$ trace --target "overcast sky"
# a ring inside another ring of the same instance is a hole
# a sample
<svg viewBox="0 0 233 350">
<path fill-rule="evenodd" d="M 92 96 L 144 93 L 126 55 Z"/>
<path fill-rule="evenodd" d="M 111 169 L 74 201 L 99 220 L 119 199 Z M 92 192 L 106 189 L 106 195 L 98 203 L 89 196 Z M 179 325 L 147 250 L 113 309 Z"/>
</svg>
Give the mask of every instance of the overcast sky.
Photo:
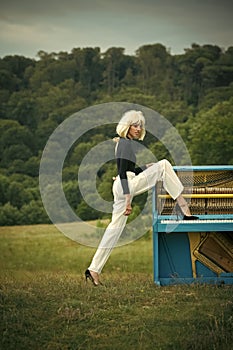
<svg viewBox="0 0 233 350">
<path fill-rule="evenodd" d="M 185 48 L 189 48 L 192 43 L 203 44 L 215 44 L 223 48 L 233 47 L 233 15 L 233 0 L 228 0 L 1 0 L 0 23 L 0 57 L 10 54 L 16 54 L 31 57 L 36 57 L 37 52 L 41 50 L 48 52 L 70 51 L 75 47 L 100 47 L 102 52 L 106 51 L 109 47 L 125 47 L 125 53 L 133 55 L 140 46 L 147 44 L 161 43 L 171 50 L 171 54 L 183 53 Z"/>
</svg>

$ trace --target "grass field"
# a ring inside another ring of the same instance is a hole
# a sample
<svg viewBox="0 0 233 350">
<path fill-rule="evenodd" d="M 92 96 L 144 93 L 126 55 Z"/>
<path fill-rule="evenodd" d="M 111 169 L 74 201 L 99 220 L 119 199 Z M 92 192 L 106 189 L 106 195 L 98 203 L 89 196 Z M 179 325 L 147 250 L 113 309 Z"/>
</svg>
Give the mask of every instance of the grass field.
<svg viewBox="0 0 233 350">
<path fill-rule="evenodd" d="M 0 227 L 0 315 L 1 331 L 0 350 L 35 350 L 46 349 L 50 350 L 107 349 L 121 350 L 158 349 L 214 349 L 231 350 L 233 342 L 233 286 L 189 285 L 160 287 L 154 286 L 152 274 L 152 240 L 143 238 L 131 244 L 114 250 L 102 274 L 103 286 L 95 287 L 84 281 L 84 272 L 90 261 L 95 249 L 79 245 L 65 237 L 53 225 L 37 225 L 39 226 Z"/>
</svg>

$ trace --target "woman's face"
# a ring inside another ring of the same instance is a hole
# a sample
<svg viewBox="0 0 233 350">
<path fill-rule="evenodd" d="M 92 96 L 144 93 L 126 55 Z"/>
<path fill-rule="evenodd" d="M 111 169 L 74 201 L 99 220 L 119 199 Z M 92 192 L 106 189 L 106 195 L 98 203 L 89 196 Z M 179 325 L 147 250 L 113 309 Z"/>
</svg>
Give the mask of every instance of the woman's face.
<svg viewBox="0 0 233 350">
<path fill-rule="evenodd" d="M 135 123 L 131 125 L 128 131 L 127 137 L 131 139 L 139 139 L 141 135 L 142 128 L 142 124 L 140 123 Z"/>
</svg>

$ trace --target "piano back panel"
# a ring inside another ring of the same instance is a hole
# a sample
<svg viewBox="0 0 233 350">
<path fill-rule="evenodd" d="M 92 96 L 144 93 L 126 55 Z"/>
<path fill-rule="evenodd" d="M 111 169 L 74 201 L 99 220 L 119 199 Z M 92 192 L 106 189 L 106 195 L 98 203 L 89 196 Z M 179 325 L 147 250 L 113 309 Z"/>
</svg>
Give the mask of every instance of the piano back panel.
<svg viewBox="0 0 233 350">
<path fill-rule="evenodd" d="M 201 195 L 205 193 L 205 198 L 192 198 L 186 197 L 192 213 L 201 215 L 212 214 L 233 214 L 233 198 L 216 198 L 210 195 L 218 194 L 233 194 L 233 171 L 198 171 L 194 172 L 180 171 L 176 173 L 184 186 L 184 194 L 189 195 L 194 194 Z M 157 187 L 157 203 L 158 213 L 162 215 L 167 215 L 174 214 L 174 201 L 170 198 L 161 198 L 160 195 L 165 195 L 166 193 L 160 182 Z M 210 198 L 206 198 L 208 194 Z"/>
<path fill-rule="evenodd" d="M 233 284 L 233 232 L 218 232 L 217 229 L 212 232 L 178 232 L 169 234 L 159 233 L 157 237 L 158 241 L 158 275 L 155 279 L 159 280 L 159 284 L 193 283 L 194 281 L 212 283 L 224 283 Z M 210 215 L 233 214 L 233 196 L 228 196 L 233 194 L 233 170 L 208 170 L 206 171 L 178 171 L 177 174 L 184 186 L 184 193 L 189 204 L 192 213 L 198 215 Z M 174 206 L 175 202 L 170 198 L 162 187 L 162 183 L 158 183 L 156 187 L 156 202 L 157 213 L 162 221 L 163 215 L 169 215 L 174 214 Z M 197 198 L 192 198 L 191 194 L 196 195 Z M 157 261 L 155 256 L 154 261 Z"/>
</svg>

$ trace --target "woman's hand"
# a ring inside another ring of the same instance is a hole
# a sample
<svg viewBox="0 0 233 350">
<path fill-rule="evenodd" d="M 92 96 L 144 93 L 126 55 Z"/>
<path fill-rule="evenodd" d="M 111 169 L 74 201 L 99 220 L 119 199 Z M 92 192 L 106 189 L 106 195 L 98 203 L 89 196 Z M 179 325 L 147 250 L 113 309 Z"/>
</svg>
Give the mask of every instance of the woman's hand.
<svg viewBox="0 0 233 350">
<path fill-rule="evenodd" d="M 126 200 L 125 206 L 126 205 L 124 214 L 125 216 L 129 216 L 131 214 L 132 210 L 131 203 L 131 199 L 130 194 L 126 194 L 125 196 Z"/>
</svg>

